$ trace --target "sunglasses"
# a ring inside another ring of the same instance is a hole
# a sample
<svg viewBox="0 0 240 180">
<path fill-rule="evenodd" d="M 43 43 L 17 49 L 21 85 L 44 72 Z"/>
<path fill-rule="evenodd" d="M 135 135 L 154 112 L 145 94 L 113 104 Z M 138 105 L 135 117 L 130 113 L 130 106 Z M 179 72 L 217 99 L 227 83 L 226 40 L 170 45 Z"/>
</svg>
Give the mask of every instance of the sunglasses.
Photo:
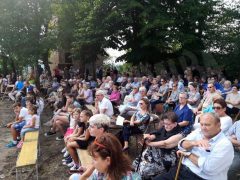
<svg viewBox="0 0 240 180">
<path fill-rule="evenodd" d="M 213 109 L 217 109 L 218 110 L 222 109 L 222 107 L 216 106 L 214 106 Z"/>
</svg>

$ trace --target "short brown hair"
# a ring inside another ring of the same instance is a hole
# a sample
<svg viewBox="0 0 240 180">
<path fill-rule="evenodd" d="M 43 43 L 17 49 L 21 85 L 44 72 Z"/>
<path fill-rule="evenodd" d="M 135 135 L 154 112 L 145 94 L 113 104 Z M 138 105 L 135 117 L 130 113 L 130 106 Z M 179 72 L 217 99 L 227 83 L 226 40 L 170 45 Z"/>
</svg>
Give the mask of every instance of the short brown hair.
<svg viewBox="0 0 240 180">
<path fill-rule="evenodd" d="M 219 104 L 223 107 L 221 108 L 226 108 L 227 106 L 227 104 L 224 99 L 220 98 L 220 99 L 213 100 L 215 101 L 212 103 L 216 104 L 214 103 Z"/>
</svg>

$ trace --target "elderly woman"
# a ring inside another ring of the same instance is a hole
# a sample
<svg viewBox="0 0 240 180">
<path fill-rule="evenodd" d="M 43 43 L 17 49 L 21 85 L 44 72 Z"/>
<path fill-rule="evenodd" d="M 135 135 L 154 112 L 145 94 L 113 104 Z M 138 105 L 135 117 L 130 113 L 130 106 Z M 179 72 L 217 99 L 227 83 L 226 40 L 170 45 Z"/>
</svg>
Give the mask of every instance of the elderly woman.
<svg viewBox="0 0 240 180">
<path fill-rule="evenodd" d="M 136 159 L 133 163 L 133 164 L 136 169 L 139 165 L 139 170 L 140 174 L 143 178 L 143 179 L 147 179 L 158 174 L 160 174 L 164 172 L 167 172 L 171 167 L 175 165 L 177 159 L 176 154 L 176 144 L 170 145 L 166 144 L 167 140 L 175 135 L 179 135 L 181 131 L 181 127 L 178 125 L 177 120 L 178 119 L 177 115 L 173 112 L 168 112 L 162 116 L 163 124 L 164 124 L 162 128 L 161 129 L 150 134 L 144 134 L 144 138 L 146 142 L 147 147 L 143 153 L 139 164 L 139 159 Z"/>
<path fill-rule="evenodd" d="M 166 103 L 164 103 L 163 108 L 164 108 L 164 112 L 167 112 L 170 106 L 171 107 L 174 109 L 178 101 L 179 97 L 179 93 L 177 83 L 173 83 L 172 88 L 171 95 L 169 97 L 166 101 Z"/>
<path fill-rule="evenodd" d="M 227 114 L 231 115 L 232 114 L 237 114 L 239 112 L 240 106 L 240 94 L 238 92 L 238 87 L 235 85 L 233 85 L 232 88 L 232 92 L 228 94 L 226 98 L 227 108 Z"/>
<path fill-rule="evenodd" d="M 124 143 L 123 151 L 127 151 L 129 148 L 129 139 L 131 134 L 142 134 L 147 128 L 150 118 L 149 112 L 149 108 L 150 104 L 148 99 L 144 98 L 142 98 L 139 102 L 139 107 L 140 105 L 139 111 L 138 109 L 131 118 L 131 120 L 124 120 L 123 133 L 122 131 Z"/>
</svg>

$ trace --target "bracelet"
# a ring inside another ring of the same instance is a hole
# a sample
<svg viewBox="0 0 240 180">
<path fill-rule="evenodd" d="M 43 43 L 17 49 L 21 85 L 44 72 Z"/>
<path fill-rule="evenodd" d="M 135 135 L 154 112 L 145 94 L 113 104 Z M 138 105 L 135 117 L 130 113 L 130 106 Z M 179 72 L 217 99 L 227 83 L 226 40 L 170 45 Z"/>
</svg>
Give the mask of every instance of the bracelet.
<svg viewBox="0 0 240 180">
<path fill-rule="evenodd" d="M 182 146 L 182 145 L 185 140 L 182 140 L 179 145 L 181 148 Z"/>
</svg>

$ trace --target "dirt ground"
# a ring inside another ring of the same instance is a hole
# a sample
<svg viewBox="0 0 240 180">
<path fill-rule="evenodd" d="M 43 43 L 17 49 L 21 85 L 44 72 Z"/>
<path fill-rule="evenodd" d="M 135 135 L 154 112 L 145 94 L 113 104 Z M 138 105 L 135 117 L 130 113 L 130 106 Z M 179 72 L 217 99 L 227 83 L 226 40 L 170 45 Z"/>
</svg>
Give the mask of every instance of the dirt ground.
<svg viewBox="0 0 240 180">
<path fill-rule="evenodd" d="M 52 110 L 46 107 L 41 117 L 41 121 L 42 127 L 40 133 L 40 147 L 41 151 L 40 155 L 38 159 L 38 163 L 39 179 L 42 180 L 65 180 L 69 178 L 68 170 L 67 166 L 62 165 L 62 155 L 60 152 L 64 146 L 62 141 L 55 141 L 56 136 L 48 137 L 48 138 L 44 136 L 44 132 L 48 131 L 49 127 L 42 125 L 46 122 L 52 117 Z M 15 168 L 17 157 L 19 150 L 16 148 L 6 148 L 5 146 L 11 139 L 10 130 L 4 127 L 5 124 L 13 119 L 14 116 L 13 111 L 10 107 L 12 103 L 8 101 L 4 102 L 0 102 L 0 126 L 1 124 L 0 131 L 0 140 L 1 138 L 0 145 L 0 179 L 11 180 L 15 179 Z M 35 179 L 36 174 L 34 168 L 29 167 L 30 172 L 25 170 L 27 169 L 23 169 L 22 175 L 22 179 Z M 136 156 L 136 149 L 130 149 L 129 155 L 132 157 Z"/>
</svg>

